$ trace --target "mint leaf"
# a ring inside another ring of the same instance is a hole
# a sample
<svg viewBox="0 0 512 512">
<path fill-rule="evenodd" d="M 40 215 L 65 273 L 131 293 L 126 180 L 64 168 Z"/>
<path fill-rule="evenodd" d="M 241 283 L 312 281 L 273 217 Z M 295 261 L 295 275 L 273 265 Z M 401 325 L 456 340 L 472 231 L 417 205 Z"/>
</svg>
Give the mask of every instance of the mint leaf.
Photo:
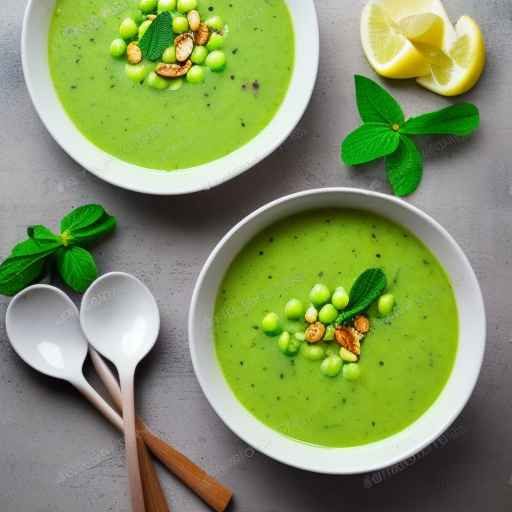
<svg viewBox="0 0 512 512">
<path fill-rule="evenodd" d="M 422 135 L 449 134 L 459 136 L 467 136 L 474 132 L 479 126 L 480 120 L 479 111 L 477 107 L 470 103 L 459 103 L 438 111 L 411 118 L 407 121 L 400 130 L 401 134 Z"/>
<path fill-rule="evenodd" d="M 392 154 L 386 157 L 385 161 L 387 177 L 395 195 L 402 197 L 411 194 L 416 191 L 421 181 L 423 173 L 423 157 L 416 145 L 409 137 L 402 135 L 398 149 Z"/>
<path fill-rule="evenodd" d="M 56 251 L 59 245 L 50 243 L 44 244 L 34 244 L 33 240 L 28 240 L 17 245 L 10 256 L 0 265 L 0 294 L 8 296 L 14 295 L 40 278 L 44 272 L 47 258 Z"/>
<path fill-rule="evenodd" d="M 62 219 L 60 227 L 62 233 L 67 232 L 72 235 L 76 231 L 90 227 L 92 225 L 102 218 L 105 213 L 104 207 L 96 204 L 89 204 L 77 208 L 73 210 Z"/>
<path fill-rule="evenodd" d="M 355 316 L 364 311 L 376 300 L 380 297 L 387 287 L 387 280 L 384 272 L 380 269 L 368 269 L 359 276 L 352 287 L 349 295 L 350 299 L 349 303 L 346 309 L 342 311 L 336 320 L 336 324 L 340 325 L 350 320 Z"/>
<path fill-rule="evenodd" d="M 363 125 L 348 135 L 343 142 L 341 154 L 342 159 L 346 165 L 356 165 L 366 163 L 388 155 L 394 152 L 398 147 L 400 140 L 400 135 L 386 124 L 378 123 L 368 123 Z"/>
<path fill-rule="evenodd" d="M 172 18 L 170 13 L 165 11 L 160 14 L 153 21 L 140 41 L 139 46 L 144 57 L 152 61 L 156 61 L 161 58 L 166 48 L 169 47 L 173 39 L 172 22 Z"/>
<path fill-rule="evenodd" d="M 46 227 L 42 225 L 34 225 L 27 228 L 27 233 L 29 238 L 40 241 L 45 241 L 56 242 L 60 243 L 59 241 L 59 237 Z"/>
<path fill-rule="evenodd" d="M 61 245 L 57 238 L 55 241 L 51 240 L 35 240 L 30 238 L 15 245 L 9 257 L 10 258 L 14 258 L 30 256 L 36 256 L 40 254 L 47 253 L 55 252 L 59 247 Z"/>
<path fill-rule="evenodd" d="M 383 88 L 377 83 L 366 77 L 359 75 L 355 75 L 356 95 L 357 105 L 362 121 L 365 123 L 379 122 L 391 125 L 396 124 L 401 125 L 405 120 L 403 111 L 397 101 Z"/>
<path fill-rule="evenodd" d="M 71 238 L 69 241 L 69 245 L 83 245 L 92 243 L 96 241 L 100 238 L 111 232 L 116 228 L 117 223 L 116 218 L 105 213 L 101 219 L 89 227 L 73 233 Z"/>
<path fill-rule="evenodd" d="M 92 256 L 88 251 L 78 246 L 67 248 L 61 248 L 57 254 L 57 268 L 61 277 L 66 284 L 75 291 L 81 293 L 85 292 L 92 282 L 96 279 L 98 274 L 96 265 Z"/>
</svg>

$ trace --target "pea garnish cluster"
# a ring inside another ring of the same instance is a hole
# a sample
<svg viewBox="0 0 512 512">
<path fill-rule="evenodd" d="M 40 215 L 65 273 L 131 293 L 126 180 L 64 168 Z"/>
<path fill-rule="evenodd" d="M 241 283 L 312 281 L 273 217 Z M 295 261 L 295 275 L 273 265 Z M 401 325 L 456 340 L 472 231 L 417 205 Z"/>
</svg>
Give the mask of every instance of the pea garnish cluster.
<svg viewBox="0 0 512 512">
<path fill-rule="evenodd" d="M 284 329 L 279 315 L 274 312 L 267 313 L 263 319 L 261 325 L 263 332 L 269 336 L 278 336 L 277 344 L 280 351 L 287 356 L 295 356 L 300 352 L 302 356 L 311 361 L 321 361 L 320 372 L 328 377 L 336 377 L 341 371 L 345 380 L 354 381 L 360 378 L 361 370 L 358 362 L 361 355 L 361 343 L 370 331 L 371 324 L 366 312 L 370 305 L 376 301 L 379 315 L 383 317 L 391 314 L 395 303 L 394 295 L 385 292 L 388 283 L 384 272 L 379 269 L 369 269 L 359 276 L 348 294 L 342 286 L 336 288 L 332 294 L 326 284 L 315 284 L 309 294 L 310 305 L 306 308 L 301 300 L 292 297 L 284 306 L 284 314 L 288 323 L 288 328 Z"/>
<path fill-rule="evenodd" d="M 145 83 L 152 88 L 160 90 L 178 90 L 183 84 L 183 79 L 192 84 L 198 84 L 204 82 L 207 70 L 220 73 L 225 69 L 227 62 L 226 56 L 222 49 L 227 31 L 227 27 L 219 16 L 215 15 L 203 20 L 197 8 L 197 0 L 140 0 L 137 14 L 123 20 L 119 29 L 120 37 L 111 42 L 110 51 L 113 58 L 126 58 L 126 75 L 134 82 Z"/>
</svg>

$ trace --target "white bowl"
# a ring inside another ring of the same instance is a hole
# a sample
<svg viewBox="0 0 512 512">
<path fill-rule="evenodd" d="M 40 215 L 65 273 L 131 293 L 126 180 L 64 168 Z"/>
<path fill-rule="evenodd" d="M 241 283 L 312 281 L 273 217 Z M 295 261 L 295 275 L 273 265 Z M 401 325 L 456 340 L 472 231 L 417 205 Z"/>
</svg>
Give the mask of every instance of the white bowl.
<svg viewBox="0 0 512 512">
<path fill-rule="evenodd" d="M 290 195 L 269 203 L 252 213 L 230 230 L 212 252 L 200 274 L 193 294 L 189 316 L 189 341 L 194 370 L 204 392 L 211 405 L 229 428 L 252 447 L 279 461 L 292 466 L 321 473 L 348 474 L 373 471 L 409 458 L 438 438 L 453 422 L 466 404 L 477 381 L 484 355 L 486 324 L 483 300 L 477 279 L 467 258 L 452 237 L 435 221 L 425 213 L 403 201 L 383 194 L 354 189 L 332 188 L 307 191 Z M 252 416 L 235 397 L 224 377 L 216 356 L 212 325 L 215 301 L 220 284 L 231 262 L 248 241 L 268 226 L 281 219 L 299 212 L 326 207 L 334 207 L 366 210 L 387 218 L 407 228 L 426 244 L 444 267 L 450 277 L 456 297 L 460 322 L 459 345 L 453 370 L 445 387 L 433 405 L 416 421 L 404 430 L 383 440 L 365 445 L 347 448 L 330 448 L 308 445 L 289 438 L 271 429 Z"/>
<path fill-rule="evenodd" d="M 302 117 L 311 97 L 317 76 L 319 57 L 319 36 L 317 16 L 313 0 L 285 0 L 291 13 L 295 34 L 295 67 L 287 94 L 282 105 L 270 124 L 251 141 L 231 154 L 207 164 L 177 171 L 168 172 L 144 168 L 123 161 L 101 150 L 82 135 L 65 112 L 56 93 L 50 74 L 48 60 L 48 33 L 56 0 L 29 0 L 24 17 L 21 48 L 23 69 L 28 89 L 35 108 L 49 132 L 61 147 L 82 166 L 100 178 L 110 183 L 129 190 L 160 195 L 184 194 L 214 187 L 244 172 L 261 161 L 283 143 Z"/>
</svg>

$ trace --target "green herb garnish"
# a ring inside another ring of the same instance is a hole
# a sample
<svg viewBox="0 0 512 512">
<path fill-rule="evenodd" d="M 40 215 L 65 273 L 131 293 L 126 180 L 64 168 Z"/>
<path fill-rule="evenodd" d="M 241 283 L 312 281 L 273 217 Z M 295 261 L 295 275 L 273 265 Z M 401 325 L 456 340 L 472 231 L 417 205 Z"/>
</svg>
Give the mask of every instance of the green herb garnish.
<svg viewBox="0 0 512 512">
<path fill-rule="evenodd" d="M 31 225 L 27 230 L 29 238 L 15 246 L 10 255 L 0 266 L 0 294 L 11 296 L 17 293 L 34 282 L 42 278 L 50 262 L 56 259 L 56 267 L 63 281 L 76 292 L 83 293 L 97 276 L 98 272 L 92 255 L 83 247 L 96 241 L 114 229 L 117 221 L 111 216 L 100 205 L 86 205 L 73 210 L 61 220 L 61 234 L 57 235 L 43 225 Z"/>
<path fill-rule="evenodd" d="M 336 325 L 341 325 L 350 320 L 367 309 L 374 302 L 380 297 L 387 287 L 387 280 L 384 272 L 380 269 L 368 269 L 359 276 L 353 285 L 349 294 L 350 298 L 347 308 L 340 313 L 336 320 Z"/>
<path fill-rule="evenodd" d="M 357 105 L 363 125 L 348 135 L 342 143 L 341 156 L 344 163 L 348 165 L 357 165 L 367 163 L 385 156 L 387 177 L 396 196 L 405 196 L 414 192 L 421 181 L 423 170 L 423 156 L 410 136 L 447 134 L 458 136 L 468 136 L 478 128 L 480 120 L 478 108 L 470 103 L 456 104 L 441 110 L 405 120 L 405 116 L 399 104 L 388 92 L 375 82 L 363 76 L 355 75 Z"/>
<path fill-rule="evenodd" d="M 144 57 L 152 61 L 156 61 L 160 59 L 166 49 L 171 45 L 174 36 L 172 28 L 172 17 L 170 13 L 166 11 L 164 11 L 157 16 L 146 31 L 139 43 L 140 48 Z"/>
</svg>

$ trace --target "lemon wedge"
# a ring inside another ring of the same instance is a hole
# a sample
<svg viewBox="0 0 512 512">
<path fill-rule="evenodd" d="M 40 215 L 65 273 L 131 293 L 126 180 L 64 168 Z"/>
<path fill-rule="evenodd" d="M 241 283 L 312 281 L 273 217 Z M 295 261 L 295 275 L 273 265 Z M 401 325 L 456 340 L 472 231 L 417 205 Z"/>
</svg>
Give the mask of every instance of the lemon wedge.
<svg viewBox="0 0 512 512">
<path fill-rule="evenodd" d="M 431 13 L 424 13 L 404 17 L 399 22 L 399 26 L 402 32 L 408 40 L 415 44 L 424 44 L 438 48 L 443 48 L 444 40 L 445 25 L 443 19 L 438 15 Z"/>
<path fill-rule="evenodd" d="M 445 96 L 455 96 L 465 93 L 474 86 L 481 76 L 485 65 L 486 57 L 485 43 L 483 35 L 477 23 L 470 16 L 462 16 L 455 26 L 456 38 L 451 46 L 447 51 L 443 51 L 430 45 L 420 43 L 416 45 L 418 49 L 426 58 L 430 64 L 430 74 L 417 79 L 418 84 L 438 94 Z"/>
<path fill-rule="evenodd" d="M 426 75 L 430 72 L 430 64 L 426 57 L 405 37 L 398 25 L 381 6 L 379 2 L 372 1 L 364 7 L 361 19 L 361 38 L 364 51 L 369 62 L 376 72 L 382 76 L 390 78 L 411 78 Z"/>
</svg>

